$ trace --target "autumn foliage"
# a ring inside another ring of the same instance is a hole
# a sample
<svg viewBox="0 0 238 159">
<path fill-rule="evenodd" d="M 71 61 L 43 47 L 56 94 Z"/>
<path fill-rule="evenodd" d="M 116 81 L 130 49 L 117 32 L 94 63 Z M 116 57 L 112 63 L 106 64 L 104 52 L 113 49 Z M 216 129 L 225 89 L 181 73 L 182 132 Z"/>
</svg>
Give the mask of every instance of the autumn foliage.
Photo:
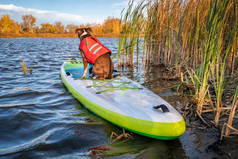
<svg viewBox="0 0 238 159">
<path fill-rule="evenodd" d="M 9 15 L 3 15 L 0 20 L 0 33 L 19 33 L 21 31 L 21 27 L 20 24 L 16 23 L 18 22 L 13 22 L 15 21 L 11 19 Z"/>
<path fill-rule="evenodd" d="M 91 24 L 79 25 L 69 24 L 65 26 L 61 22 L 57 21 L 52 24 L 48 23 L 43 23 L 39 25 L 41 26 L 36 26 L 36 22 L 37 20 L 34 16 L 30 15 L 23 15 L 22 17 L 22 21 L 21 23 L 15 22 L 12 18 L 11 20 L 10 15 L 6 14 L 1 17 L 0 22 L 0 36 L 4 34 L 8 33 L 8 35 L 21 34 L 32 34 L 32 36 L 43 33 L 46 34 L 50 33 L 53 34 L 74 34 L 76 28 L 86 26 L 91 26 L 93 30 L 93 34 L 101 36 L 105 36 L 110 35 L 115 36 L 119 35 L 122 28 L 122 26 L 120 22 L 120 19 L 111 17 L 109 17 L 105 20 L 103 24 Z"/>
</svg>

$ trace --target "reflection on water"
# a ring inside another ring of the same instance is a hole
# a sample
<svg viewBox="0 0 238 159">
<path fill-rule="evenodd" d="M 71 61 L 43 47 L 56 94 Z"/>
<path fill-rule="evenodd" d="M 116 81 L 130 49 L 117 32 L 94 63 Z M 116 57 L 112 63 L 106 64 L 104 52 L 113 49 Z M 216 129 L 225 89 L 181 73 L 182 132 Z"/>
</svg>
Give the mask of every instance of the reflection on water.
<svg viewBox="0 0 238 159">
<path fill-rule="evenodd" d="M 97 158 L 94 156 L 89 156 L 88 148 L 105 145 L 110 147 L 110 151 L 103 153 L 101 157 L 110 158 L 136 158 L 140 159 L 145 158 L 155 159 L 164 158 L 185 158 L 188 151 L 184 149 L 184 145 L 188 145 L 190 141 L 186 140 L 188 132 L 179 139 L 171 141 L 163 141 L 151 139 L 134 134 L 132 139 L 126 141 L 122 140 L 111 144 L 110 139 L 111 132 L 122 133 L 121 129 L 101 119 L 81 106 L 79 102 L 75 100 L 63 85 L 59 76 L 60 68 L 61 64 L 67 59 L 80 57 L 78 50 L 78 39 L 40 39 L 0 39 L 0 52 L 1 56 L 0 61 L 0 150 L 0 158 L 44 158 L 47 156 L 49 158 Z M 178 99 L 175 92 L 171 92 L 170 87 L 175 83 L 166 81 L 159 80 L 159 69 L 155 67 L 145 73 L 141 67 L 136 67 L 133 69 L 125 69 L 120 73 L 144 85 L 156 93 L 161 95 L 173 105 L 177 105 Z M 103 43 L 112 50 L 113 54 L 117 53 L 117 39 L 100 39 Z M 27 67 L 32 67 L 33 73 L 24 75 L 21 71 L 21 65 L 23 59 Z"/>
</svg>

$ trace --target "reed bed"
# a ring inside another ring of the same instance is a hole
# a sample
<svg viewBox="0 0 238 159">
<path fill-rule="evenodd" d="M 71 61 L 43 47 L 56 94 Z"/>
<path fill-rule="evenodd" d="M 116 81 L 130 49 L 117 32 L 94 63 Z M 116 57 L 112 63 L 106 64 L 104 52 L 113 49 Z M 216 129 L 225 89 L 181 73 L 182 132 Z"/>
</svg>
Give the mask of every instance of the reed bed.
<svg viewBox="0 0 238 159">
<path fill-rule="evenodd" d="M 152 65 L 164 65 L 177 74 L 175 75 L 182 78 L 185 83 L 192 86 L 194 93 L 194 100 L 197 106 L 196 110 L 200 117 L 205 112 L 213 111 L 215 113 L 214 120 L 215 127 L 219 125 L 220 115 L 227 106 L 223 104 L 224 91 L 227 83 L 231 77 L 237 76 L 238 66 L 238 0 L 147 0 L 143 0 L 137 3 L 132 0 L 128 3 L 128 7 L 122 11 L 121 21 L 124 25 L 118 42 L 119 51 L 118 52 L 118 66 L 133 66 L 134 58 L 138 60 L 138 56 L 142 56 L 144 65 L 148 67 Z M 143 44 L 144 51 L 143 55 L 133 54 L 141 41 Z M 235 88 L 233 94 L 235 97 Z"/>
</svg>

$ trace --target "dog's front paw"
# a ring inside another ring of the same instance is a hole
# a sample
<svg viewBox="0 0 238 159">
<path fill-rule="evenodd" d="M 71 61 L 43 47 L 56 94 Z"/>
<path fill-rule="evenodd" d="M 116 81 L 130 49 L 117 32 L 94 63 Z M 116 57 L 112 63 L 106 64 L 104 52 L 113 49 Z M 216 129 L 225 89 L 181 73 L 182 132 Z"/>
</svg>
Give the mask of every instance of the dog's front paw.
<svg viewBox="0 0 238 159">
<path fill-rule="evenodd" d="M 81 79 L 86 79 L 88 77 L 86 76 L 82 76 Z"/>
</svg>

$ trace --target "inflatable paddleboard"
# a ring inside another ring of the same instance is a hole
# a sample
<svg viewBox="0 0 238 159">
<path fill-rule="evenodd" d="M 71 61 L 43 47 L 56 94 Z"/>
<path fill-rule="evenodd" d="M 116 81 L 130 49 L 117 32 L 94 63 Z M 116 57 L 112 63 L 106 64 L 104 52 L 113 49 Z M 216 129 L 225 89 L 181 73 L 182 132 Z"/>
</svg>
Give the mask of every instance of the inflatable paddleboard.
<svg viewBox="0 0 238 159">
<path fill-rule="evenodd" d="M 137 83 L 125 77 L 118 77 L 108 80 L 93 80 L 92 78 L 80 79 L 83 74 L 83 63 L 75 61 L 65 61 L 61 67 L 61 77 L 64 84 L 74 97 L 88 109 L 104 119 L 120 127 L 141 135 L 157 139 L 169 140 L 178 138 L 180 136 L 185 132 L 185 122 L 183 118 L 171 105 L 148 89 Z"/>
</svg>

